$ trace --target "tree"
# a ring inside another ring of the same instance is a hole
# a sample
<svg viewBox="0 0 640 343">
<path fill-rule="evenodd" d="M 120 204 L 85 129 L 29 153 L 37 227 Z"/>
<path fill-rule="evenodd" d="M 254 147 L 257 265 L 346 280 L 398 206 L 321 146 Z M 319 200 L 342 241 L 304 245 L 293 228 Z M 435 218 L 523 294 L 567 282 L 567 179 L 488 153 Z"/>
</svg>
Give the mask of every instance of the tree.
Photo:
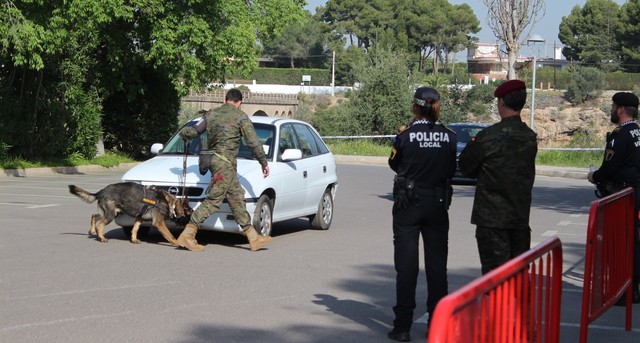
<svg viewBox="0 0 640 343">
<path fill-rule="evenodd" d="M 570 14 L 562 19 L 559 28 L 559 40 L 564 44 L 563 53 L 567 59 L 579 61 L 585 64 L 594 66 L 611 71 L 618 67 L 620 59 L 620 48 L 614 38 L 619 29 L 618 5 L 612 0 L 587 0 L 584 7 L 574 6 Z"/>
<path fill-rule="evenodd" d="M 5 0 L 0 8 L 0 104 L 1 136 L 13 155 L 29 159 L 64 157 L 77 153 L 93 158 L 96 143 L 102 135 L 107 140 L 111 137 L 125 151 L 137 155 L 141 146 L 166 138 L 167 133 L 175 130 L 177 113 L 174 101 L 190 89 L 203 87 L 213 80 L 223 80 L 228 71 L 247 72 L 255 68 L 258 51 L 257 41 L 272 39 L 289 21 L 302 17 L 305 0 L 231 0 L 227 1 L 109 0 L 59 1 Z M 117 109 L 122 118 L 129 117 L 136 126 L 134 135 L 122 137 L 121 122 L 105 116 L 116 115 L 108 109 Z"/>
<path fill-rule="evenodd" d="M 617 35 L 618 39 L 617 40 L 620 44 L 623 60 L 628 70 L 636 72 L 640 70 L 640 0 L 628 0 L 620 9 L 619 23 Z"/>
<path fill-rule="evenodd" d="M 349 45 L 357 45 L 358 47 L 362 46 L 362 42 L 357 39 L 358 34 L 360 33 L 357 28 L 355 22 L 366 3 L 366 1 L 358 0 L 328 0 L 324 9 L 323 17 L 324 21 L 332 25 L 333 29 L 342 37 L 347 37 Z"/>
<path fill-rule="evenodd" d="M 401 124 L 405 124 L 411 120 L 410 108 L 413 91 L 415 91 L 414 84 L 409 72 L 407 55 L 387 49 L 373 49 L 369 54 L 370 59 L 364 60 L 354 66 L 354 75 L 361 85 L 351 93 L 349 101 L 317 114 L 314 124 L 323 135 L 339 132 L 343 134 L 393 134 Z"/>
<path fill-rule="evenodd" d="M 271 55 L 286 56 L 289 60 L 289 66 L 295 69 L 295 59 L 307 59 L 311 55 L 327 55 L 326 44 L 327 40 L 321 26 L 321 22 L 316 19 L 311 13 L 307 12 L 303 21 L 293 21 L 283 28 L 282 32 L 276 38 L 263 43 L 264 53 Z"/>
<path fill-rule="evenodd" d="M 507 75 L 509 80 L 516 78 L 516 71 L 515 66 L 519 49 L 527 38 L 535 24 L 545 15 L 545 7 L 544 0 L 481 0 L 488 9 L 487 18 L 487 23 L 494 33 L 497 39 L 501 41 L 508 56 L 508 62 Z"/>
</svg>

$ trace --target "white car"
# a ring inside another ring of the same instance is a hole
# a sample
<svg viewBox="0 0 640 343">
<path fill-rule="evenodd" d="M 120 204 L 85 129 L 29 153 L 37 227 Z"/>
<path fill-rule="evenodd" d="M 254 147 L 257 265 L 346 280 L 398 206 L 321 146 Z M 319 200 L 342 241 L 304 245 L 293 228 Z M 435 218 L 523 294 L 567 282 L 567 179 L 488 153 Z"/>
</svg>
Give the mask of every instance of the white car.
<svg viewBox="0 0 640 343">
<path fill-rule="evenodd" d="M 270 175 L 264 179 L 260 165 L 243 142 L 237 156 L 238 178 L 245 191 L 245 201 L 254 226 L 261 234 L 267 236 L 271 234 L 272 223 L 300 217 L 308 217 L 312 228 L 326 230 L 331 226 L 334 210 L 334 201 L 338 184 L 335 158 L 313 127 L 303 121 L 270 117 L 251 116 L 251 120 L 264 149 L 270 170 Z M 122 180 L 159 187 L 180 198 L 184 194 L 188 197 L 191 208 L 196 209 L 206 197 L 211 180 L 210 172 L 203 176 L 198 171 L 198 153 L 206 143 L 206 132 L 189 142 L 187 155 L 185 152 L 185 145 L 176 132 L 164 147 L 161 143 L 152 144 L 151 151 L 156 156 L 132 168 L 123 175 Z M 211 216 L 201 225 L 199 229 L 224 231 L 238 233 L 242 232 L 225 200 L 219 211 Z M 130 232 L 134 218 L 121 214 L 115 220 L 126 232 Z M 191 127 L 203 119 L 196 118 L 184 125 Z M 174 228 L 181 227 L 177 223 L 167 222 L 168 226 Z M 186 177 L 183 179 L 183 166 L 186 157 Z"/>
</svg>

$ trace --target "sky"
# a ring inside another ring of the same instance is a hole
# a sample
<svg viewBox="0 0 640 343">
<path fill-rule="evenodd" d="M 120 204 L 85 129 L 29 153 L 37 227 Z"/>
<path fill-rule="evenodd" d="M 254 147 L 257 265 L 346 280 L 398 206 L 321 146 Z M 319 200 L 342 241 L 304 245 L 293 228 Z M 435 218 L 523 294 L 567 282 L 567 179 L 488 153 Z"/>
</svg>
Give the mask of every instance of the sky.
<svg viewBox="0 0 640 343">
<path fill-rule="evenodd" d="M 577 5 L 583 7 L 587 0 L 552 0 L 545 1 L 546 7 L 545 16 L 537 22 L 531 33 L 541 35 L 546 41 L 546 51 L 541 52 L 541 56 L 552 56 L 554 41 L 557 46 L 561 46 L 558 36 L 559 26 L 563 16 L 569 15 L 573 7 Z M 487 9 L 481 0 L 448 0 L 452 4 L 457 4 L 468 3 L 475 13 L 480 22 L 481 30 L 477 35 L 480 43 L 486 43 L 495 42 L 496 39 L 491 30 L 486 23 L 486 17 Z M 308 5 L 304 8 L 315 14 L 315 8 L 319 6 L 323 6 L 327 0 L 307 0 Z M 627 0 L 614 0 L 620 5 L 624 4 Z"/>
</svg>

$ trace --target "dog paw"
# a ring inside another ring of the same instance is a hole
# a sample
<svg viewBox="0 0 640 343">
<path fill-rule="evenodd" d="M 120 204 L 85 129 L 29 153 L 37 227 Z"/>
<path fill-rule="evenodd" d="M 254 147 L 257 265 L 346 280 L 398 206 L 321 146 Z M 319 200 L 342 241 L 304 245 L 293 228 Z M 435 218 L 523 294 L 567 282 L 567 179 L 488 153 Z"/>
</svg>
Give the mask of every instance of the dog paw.
<svg viewBox="0 0 640 343">
<path fill-rule="evenodd" d="M 107 243 L 108 241 L 108 239 L 104 238 L 99 238 L 99 240 L 103 243 Z"/>
<path fill-rule="evenodd" d="M 134 244 L 141 244 L 141 241 L 138 239 L 131 239 L 130 242 Z"/>
</svg>

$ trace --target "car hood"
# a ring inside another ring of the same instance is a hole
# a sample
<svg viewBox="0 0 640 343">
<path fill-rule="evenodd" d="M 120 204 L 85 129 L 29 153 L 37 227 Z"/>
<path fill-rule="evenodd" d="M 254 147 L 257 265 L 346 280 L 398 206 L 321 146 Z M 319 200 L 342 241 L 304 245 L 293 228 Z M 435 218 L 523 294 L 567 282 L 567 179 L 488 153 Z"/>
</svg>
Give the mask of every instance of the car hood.
<svg viewBox="0 0 640 343">
<path fill-rule="evenodd" d="M 174 155 L 159 155 L 137 165 L 126 172 L 121 179 L 124 181 L 140 181 L 146 184 L 156 184 L 161 185 L 176 184 L 181 181 L 183 173 L 183 162 L 184 156 Z M 237 162 L 239 180 L 244 188 L 248 189 L 249 184 L 257 178 L 262 178 L 262 172 L 260 164 L 256 160 L 239 159 Z M 204 176 L 200 175 L 198 165 L 198 156 L 188 156 L 187 161 L 186 184 L 210 183 L 211 177 L 210 173 L 205 174 Z"/>
</svg>

